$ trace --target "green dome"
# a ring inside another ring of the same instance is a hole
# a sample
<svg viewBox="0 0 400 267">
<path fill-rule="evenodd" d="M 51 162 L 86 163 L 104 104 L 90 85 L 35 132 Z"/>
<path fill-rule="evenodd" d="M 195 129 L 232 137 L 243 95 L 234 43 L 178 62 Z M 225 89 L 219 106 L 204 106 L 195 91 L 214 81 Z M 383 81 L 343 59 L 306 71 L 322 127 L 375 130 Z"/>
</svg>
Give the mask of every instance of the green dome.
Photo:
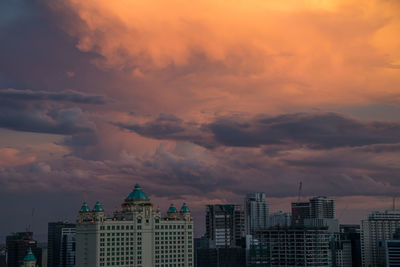
<svg viewBox="0 0 400 267">
<path fill-rule="evenodd" d="M 90 212 L 90 208 L 88 206 L 86 201 L 84 201 L 81 207 L 80 212 Z"/>
<path fill-rule="evenodd" d="M 190 212 L 190 210 L 186 204 L 187 203 L 183 203 L 183 204 L 180 210 L 182 212 Z"/>
<path fill-rule="evenodd" d="M 27 252 L 27 254 L 24 258 L 24 261 L 36 261 L 36 259 L 33 253 L 32 254 L 32 250 L 29 248 Z"/>
<path fill-rule="evenodd" d="M 144 192 L 142 190 L 139 184 L 136 184 L 133 191 L 130 193 L 126 199 L 127 200 L 148 200 L 148 198 Z"/>
<path fill-rule="evenodd" d="M 173 213 L 177 212 L 177 209 L 175 208 L 173 203 L 172 202 L 167 212 L 169 213 Z"/>
<path fill-rule="evenodd" d="M 103 207 L 100 203 L 100 201 L 97 201 L 93 209 L 93 211 L 98 212 L 102 212 L 104 211 Z"/>
</svg>

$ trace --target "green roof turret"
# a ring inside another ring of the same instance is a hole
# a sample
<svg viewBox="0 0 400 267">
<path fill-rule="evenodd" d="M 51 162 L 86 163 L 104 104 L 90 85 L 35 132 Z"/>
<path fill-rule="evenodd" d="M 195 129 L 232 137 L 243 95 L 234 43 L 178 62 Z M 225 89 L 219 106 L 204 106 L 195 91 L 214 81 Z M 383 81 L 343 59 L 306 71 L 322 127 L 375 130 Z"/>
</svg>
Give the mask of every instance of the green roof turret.
<svg viewBox="0 0 400 267">
<path fill-rule="evenodd" d="M 84 201 L 81 207 L 80 212 L 90 212 L 90 207 L 89 209 L 88 205 L 86 201 Z"/>
<path fill-rule="evenodd" d="M 33 253 L 32 252 L 31 248 L 29 248 L 27 252 L 27 254 L 24 258 L 24 261 L 36 261 L 36 259 Z"/>
<path fill-rule="evenodd" d="M 180 210 L 182 212 L 190 212 L 190 210 L 188 206 L 185 204 L 187 203 L 183 203 L 183 204 Z"/>
<path fill-rule="evenodd" d="M 136 184 L 133 191 L 130 193 L 126 199 L 127 200 L 148 200 L 148 198 L 144 192 L 142 190 L 139 184 Z"/>
<path fill-rule="evenodd" d="M 177 210 L 174 205 L 172 202 L 167 212 L 170 213 L 176 213 L 177 211 Z"/>
<path fill-rule="evenodd" d="M 104 211 L 103 207 L 104 206 L 100 204 L 100 201 L 97 201 L 93 209 L 94 212 L 102 212 Z"/>
</svg>

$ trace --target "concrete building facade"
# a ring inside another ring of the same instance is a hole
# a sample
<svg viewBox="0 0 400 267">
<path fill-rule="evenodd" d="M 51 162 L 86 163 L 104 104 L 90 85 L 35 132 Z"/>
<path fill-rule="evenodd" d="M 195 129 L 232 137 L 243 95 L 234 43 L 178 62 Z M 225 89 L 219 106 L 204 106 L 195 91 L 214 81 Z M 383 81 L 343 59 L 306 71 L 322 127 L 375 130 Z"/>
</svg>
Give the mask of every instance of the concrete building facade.
<svg viewBox="0 0 400 267">
<path fill-rule="evenodd" d="M 76 235 L 76 265 L 80 267 L 118 266 L 133 267 L 145 267 L 149 266 L 160 267 L 174 266 L 179 267 L 194 266 L 193 259 L 193 220 L 189 209 L 184 202 L 179 212 L 172 203 L 166 216 L 162 217 L 160 211 L 154 209 L 150 200 L 138 184 L 122 204 L 122 210 L 116 211 L 110 219 L 105 216 L 103 207 L 98 201 L 91 211 L 86 202 L 82 205 L 77 222 Z"/>
</svg>

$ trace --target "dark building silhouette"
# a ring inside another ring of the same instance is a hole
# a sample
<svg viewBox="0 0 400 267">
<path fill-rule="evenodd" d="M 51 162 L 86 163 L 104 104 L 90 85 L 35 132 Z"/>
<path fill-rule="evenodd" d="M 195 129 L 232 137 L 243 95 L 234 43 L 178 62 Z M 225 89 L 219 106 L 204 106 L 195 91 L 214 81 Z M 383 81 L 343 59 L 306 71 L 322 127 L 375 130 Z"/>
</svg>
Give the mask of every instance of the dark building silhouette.
<svg viewBox="0 0 400 267">
<path fill-rule="evenodd" d="M 346 239 L 350 240 L 351 244 L 352 258 L 352 266 L 355 267 L 362 267 L 361 250 L 360 229 L 360 225 L 347 224 L 343 224 L 341 225 L 340 226 L 340 232 L 345 235 Z"/>
<path fill-rule="evenodd" d="M 194 254 L 195 262 L 195 267 L 241 267 L 246 266 L 246 252 L 245 248 L 238 247 L 226 248 L 217 248 L 212 241 L 206 238 L 195 238 L 194 241 L 195 250 Z"/>
<path fill-rule="evenodd" d="M 25 257 L 29 248 L 31 248 L 34 255 L 37 260 L 37 266 L 41 267 L 42 259 L 42 249 L 37 246 L 37 242 L 33 238 L 33 232 L 18 232 L 6 237 L 7 262 L 7 267 L 20 267 L 23 263 Z"/>
<path fill-rule="evenodd" d="M 75 242 L 71 243 L 69 236 L 63 233 L 63 229 L 70 228 L 75 228 L 76 226 L 75 224 L 64 222 L 49 222 L 48 225 L 48 247 L 47 254 L 48 252 L 47 265 L 49 267 L 58 267 L 69 266 L 71 261 L 69 256 L 71 250 L 75 251 Z"/>
<path fill-rule="evenodd" d="M 214 242 L 216 247 L 236 247 L 241 246 L 241 241 L 244 236 L 245 232 L 245 227 L 244 212 L 240 205 L 226 204 L 224 205 L 219 204 L 215 205 L 207 205 L 206 216 L 206 237 Z"/>
<path fill-rule="evenodd" d="M 311 212 L 311 207 L 310 202 L 293 202 L 291 207 L 292 209 L 292 226 L 296 227 L 300 227 L 304 226 L 304 219 L 306 219 L 310 218 Z"/>
</svg>

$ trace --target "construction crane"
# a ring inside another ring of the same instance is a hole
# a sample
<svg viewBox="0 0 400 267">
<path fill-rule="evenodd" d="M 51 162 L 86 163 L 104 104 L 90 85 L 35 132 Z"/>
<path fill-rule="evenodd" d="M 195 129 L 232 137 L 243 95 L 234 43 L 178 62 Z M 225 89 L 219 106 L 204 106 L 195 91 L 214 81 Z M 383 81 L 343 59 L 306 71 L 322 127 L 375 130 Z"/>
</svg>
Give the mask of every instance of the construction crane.
<svg viewBox="0 0 400 267">
<path fill-rule="evenodd" d="M 297 202 L 294 210 L 294 214 L 292 215 L 294 215 L 296 226 L 299 222 L 298 213 L 298 204 L 300 201 L 301 197 L 302 185 L 302 181 L 299 182 L 298 195 Z"/>
<path fill-rule="evenodd" d="M 297 202 L 300 202 L 302 187 L 302 181 L 300 181 L 299 184 L 298 193 L 298 197 Z"/>
</svg>

